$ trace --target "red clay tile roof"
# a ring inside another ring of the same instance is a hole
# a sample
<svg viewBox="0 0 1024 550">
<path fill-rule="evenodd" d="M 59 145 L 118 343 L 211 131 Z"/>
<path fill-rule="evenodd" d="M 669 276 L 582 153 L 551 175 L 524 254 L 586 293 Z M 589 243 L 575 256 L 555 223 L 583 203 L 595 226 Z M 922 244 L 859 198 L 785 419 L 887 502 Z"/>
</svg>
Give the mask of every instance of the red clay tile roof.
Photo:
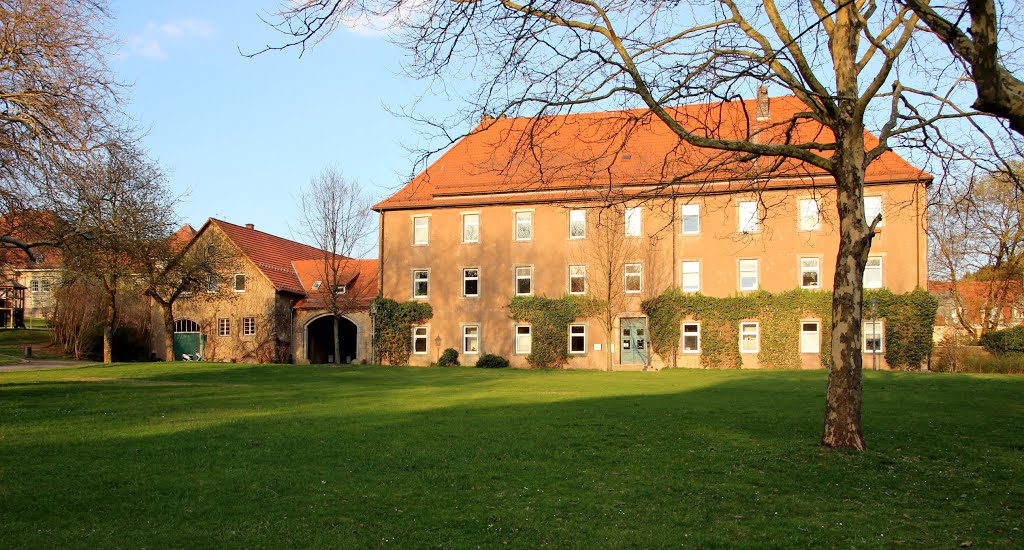
<svg viewBox="0 0 1024 550">
<path fill-rule="evenodd" d="M 352 300 L 354 306 L 362 308 L 367 306 L 377 296 L 378 280 L 378 259 L 350 259 L 345 262 L 341 279 L 347 285 L 346 296 Z M 328 290 L 325 284 L 314 290 L 314 282 L 324 280 L 323 259 L 313 260 L 294 261 L 293 265 L 302 285 L 306 289 L 307 297 L 294 306 L 299 309 L 320 309 L 324 307 L 323 297 L 319 295 Z"/>
<path fill-rule="evenodd" d="M 316 248 L 250 228 L 211 218 L 204 227 L 211 225 L 218 227 L 266 277 L 277 290 L 303 295 L 305 291 L 292 264 L 296 260 L 311 260 L 323 258 L 324 252 Z"/>
<path fill-rule="evenodd" d="M 191 225 L 186 223 L 169 237 L 168 241 L 174 250 L 179 250 L 187 245 L 197 233 L 197 232 Z"/>
<path fill-rule="evenodd" d="M 987 301 L 990 290 L 997 295 L 1002 292 L 1006 291 L 1006 303 L 1010 305 L 1003 310 L 1003 317 L 1008 320 L 1011 316 L 1013 306 L 1019 304 L 1024 288 L 1019 281 L 980 281 L 966 280 L 957 282 L 957 290 L 961 298 L 967 319 L 973 323 L 979 323 L 981 319 L 981 310 Z M 950 303 L 952 284 L 947 281 L 928 281 L 928 292 L 939 296 L 940 307 Z M 937 314 L 937 324 L 944 325 L 946 321 L 940 310 Z"/>
<path fill-rule="evenodd" d="M 677 179 L 680 183 L 693 185 L 694 190 L 745 185 L 753 177 L 772 177 L 772 185 L 828 185 L 833 181 L 823 170 L 799 161 L 784 159 L 766 175 L 769 158 L 753 162 L 739 162 L 734 153 L 698 148 L 681 141 L 647 110 L 629 110 L 532 118 L 503 118 L 485 121 L 395 194 L 374 206 L 375 211 L 463 203 L 486 204 L 524 200 L 524 194 L 532 194 L 535 200 L 567 199 L 595 197 L 595 191 L 616 187 L 636 192 Z M 686 106 L 670 110 L 675 118 L 691 128 L 715 126 L 718 137 L 736 139 L 746 135 L 756 109 L 756 100 Z M 930 181 L 930 176 L 890 151 L 885 153 L 867 168 L 866 182 Z M 793 96 L 770 98 L 770 124 L 783 124 L 808 107 Z M 832 142 L 832 133 L 815 122 L 803 121 L 793 128 L 791 142 Z M 771 125 L 759 137 L 767 141 L 781 141 L 784 127 Z M 866 147 L 877 145 L 877 139 L 866 132 Z"/>
</svg>

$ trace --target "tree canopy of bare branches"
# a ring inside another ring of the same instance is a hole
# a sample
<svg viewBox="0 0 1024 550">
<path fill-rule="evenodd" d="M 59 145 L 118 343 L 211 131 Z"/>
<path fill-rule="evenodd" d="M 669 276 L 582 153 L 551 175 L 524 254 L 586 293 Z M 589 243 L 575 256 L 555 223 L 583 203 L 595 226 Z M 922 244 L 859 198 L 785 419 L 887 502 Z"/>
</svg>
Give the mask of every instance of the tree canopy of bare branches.
<svg viewBox="0 0 1024 550">
<path fill-rule="evenodd" d="M 83 155 L 107 141 L 115 125 L 119 87 L 106 63 L 110 39 L 103 30 L 108 14 L 103 0 L 14 0 L 0 3 L 0 159 L 0 214 L 12 220 L 24 212 L 48 209 L 51 182 L 69 157 Z M 0 236 L 0 246 L 19 248 L 29 255 L 34 247 L 57 244 L 61 237 L 53 224 L 26 229 L 23 222 L 11 221 L 12 226 L 22 226 L 21 232 L 6 232 Z M 27 233 L 35 236 L 28 241 L 18 237 Z"/>
<path fill-rule="evenodd" d="M 367 193 L 354 181 L 347 178 L 337 168 L 325 168 L 321 173 L 311 179 L 309 186 L 302 191 L 298 199 L 301 212 L 299 232 L 311 243 L 324 252 L 317 268 L 321 283 L 314 297 L 334 318 L 333 341 L 335 363 L 341 363 L 339 332 L 340 317 L 356 308 L 355 294 L 347 292 L 346 286 L 358 275 L 357 263 L 352 260 L 372 252 L 372 238 L 376 230 L 375 217 L 371 209 L 372 201 Z"/>
<path fill-rule="evenodd" d="M 466 100 L 466 115 L 529 116 L 541 122 L 545 115 L 590 109 L 639 108 L 687 144 L 723 152 L 708 163 L 711 168 L 746 162 L 765 175 L 785 163 L 804 173 L 823 171 L 834 179 L 840 239 L 833 290 L 832 350 L 822 441 L 823 446 L 865 449 L 860 413 L 862 360 L 860 352 L 863 272 L 878 219 L 865 219 L 863 188 L 866 168 L 898 143 L 925 143 L 936 138 L 930 131 L 936 124 L 973 114 L 950 99 L 949 92 L 962 84 L 959 68 L 928 54 L 928 33 L 919 33 L 919 15 L 900 2 L 703 0 L 698 2 L 601 0 L 516 2 L 509 0 L 481 0 L 424 2 L 396 0 L 326 0 L 283 4 L 275 26 L 286 35 L 286 45 L 307 46 L 337 29 L 347 18 L 384 17 L 396 23 L 396 38 L 410 49 L 412 73 L 423 78 L 470 80 L 481 84 Z M 740 128 L 726 127 L 716 105 L 750 96 L 761 85 L 783 90 L 806 106 L 783 118 L 750 116 Z M 673 106 L 699 103 L 709 107 L 679 120 Z M 527 139 L 518 150 L 526 157 L 543 149 L 543 144 Z M 677 192 L 673 184 L 684 174 L 666 174 L 664 193 Z"/>
</svg>

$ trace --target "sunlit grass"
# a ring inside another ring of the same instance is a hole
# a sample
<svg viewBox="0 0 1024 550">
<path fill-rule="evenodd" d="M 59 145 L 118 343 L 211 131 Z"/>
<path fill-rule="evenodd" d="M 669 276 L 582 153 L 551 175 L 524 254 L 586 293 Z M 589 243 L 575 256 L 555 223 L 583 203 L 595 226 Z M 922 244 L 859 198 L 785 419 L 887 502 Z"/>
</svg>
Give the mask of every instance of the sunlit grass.
<svg viewBox="0 0 1024 550">
<path fill-rule="evenodd" d="M 825 372 L 683 371 L 628 373 L 368 367 L 313 367 L 159 363 L 0 373 L 0 538 L 7 547 L 140 547 L 251 546 L 334 547 L 537 547 L 932 546 L 1021 546 L 1024 495 L 1024 380 L 1018 377 L 867 372 L 864 417 L 869 449 L 864 455 L 819 449 Z"/>
</svg>

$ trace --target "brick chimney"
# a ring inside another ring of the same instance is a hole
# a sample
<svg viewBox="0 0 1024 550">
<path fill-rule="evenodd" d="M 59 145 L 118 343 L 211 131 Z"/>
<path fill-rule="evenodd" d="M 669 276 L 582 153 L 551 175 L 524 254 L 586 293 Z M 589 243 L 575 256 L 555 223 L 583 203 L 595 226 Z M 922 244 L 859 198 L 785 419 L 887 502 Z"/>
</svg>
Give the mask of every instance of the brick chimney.
<svg viewBox="0 0 1024 550">
<path fill-rule="evenodd" d="M 254 224 L 250 223 L 246 223 L 248 224 L 245 224 L 246 229 L 253 230 L 254 230 Z"/>
<path fill-rule="evenodd" d="M 770 120 L 770 100 L 768 96 L 768 86 L 762 84 L 757 87 L 757 98 L 755 120 L 758 122 L 766 122 Z"/>
</svg>

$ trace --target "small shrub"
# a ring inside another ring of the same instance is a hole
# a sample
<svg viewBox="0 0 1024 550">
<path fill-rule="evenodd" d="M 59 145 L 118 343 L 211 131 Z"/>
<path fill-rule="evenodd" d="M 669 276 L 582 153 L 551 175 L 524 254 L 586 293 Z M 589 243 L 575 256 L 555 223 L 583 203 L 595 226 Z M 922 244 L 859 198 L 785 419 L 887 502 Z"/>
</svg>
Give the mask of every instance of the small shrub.
<svg viewBox="0 0 1024 550">
<path fill-rule="evenodd" d="M 479 358 L 476 364 L 476 368 L 509 368 L 509 362 L 506 358 L 492 354 L 485 354 Z"/>
<path fill-rule="evenodd" d="M 1020 353 L 1024 353 L 1024 326 L 1019 326 L 1008 329 L 985 332 L 979 340 L 979 344 L 988 351 L 995 354 Z"/>
<path fill-rule="evenodd" d="M 458 352 L 452 348 L 446 348 L 437 362 L 437 366 L 445 367 L 452 366 L 457 366 L 460 364 L 458 360 Z"/>
</svg>

